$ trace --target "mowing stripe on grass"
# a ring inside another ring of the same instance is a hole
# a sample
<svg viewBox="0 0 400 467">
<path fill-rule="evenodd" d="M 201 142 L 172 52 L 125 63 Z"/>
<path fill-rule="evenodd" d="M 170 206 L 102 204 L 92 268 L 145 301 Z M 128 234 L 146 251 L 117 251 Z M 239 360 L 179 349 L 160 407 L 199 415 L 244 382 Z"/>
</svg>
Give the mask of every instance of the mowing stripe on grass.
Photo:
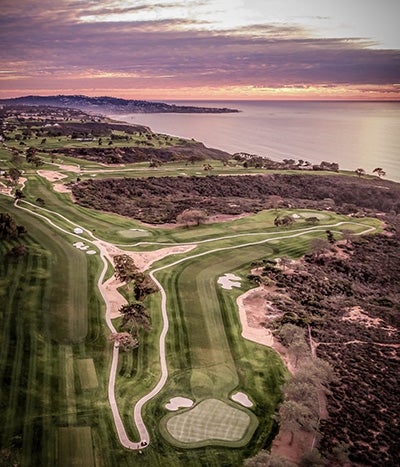
<svg viewBox="0 0 400 467">
<path fill-rule="evenodd" d="M 79 379 L 81 384 L 81 388 L 85 390 L 88 389 L 94 389 L 98 387 L 98 381 L 95 366 L 92 358 L 87 359 L 79 359 L 76 361 L 77 365 Z"/>
<path fill-rule="evenodd" d="M 91 428 L 87 426 L 82 427 L 62 427 L 58 428 L 58 467 L 95 467 L 93 451 L 93 446 Z"/>
</svg>

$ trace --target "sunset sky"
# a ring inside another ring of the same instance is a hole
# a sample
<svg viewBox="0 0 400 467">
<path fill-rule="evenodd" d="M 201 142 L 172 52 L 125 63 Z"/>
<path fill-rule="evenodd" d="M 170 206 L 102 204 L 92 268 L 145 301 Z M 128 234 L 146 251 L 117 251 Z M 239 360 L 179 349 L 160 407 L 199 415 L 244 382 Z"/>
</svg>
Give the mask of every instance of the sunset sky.
<svg viewBox="0 0 400 467">
<path fill-rule="evenodd" d="M 141 0 L 0 0 L 0 98 L 32 94 L 84 94 L 92 96 L 106 95 L 137 99 L 383 99 L 400 100 L 400 36 L 399 32 L 400 0 L 160 0 L 153 2 Z"/>
</svg>

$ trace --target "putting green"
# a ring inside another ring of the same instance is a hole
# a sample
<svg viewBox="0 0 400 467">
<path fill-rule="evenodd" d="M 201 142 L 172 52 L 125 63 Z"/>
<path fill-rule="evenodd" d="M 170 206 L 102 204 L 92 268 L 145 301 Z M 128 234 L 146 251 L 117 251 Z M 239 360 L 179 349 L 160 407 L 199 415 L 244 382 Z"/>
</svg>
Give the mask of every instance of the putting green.
<svg viewBox="0 0 400 467">
<path fill-rule="evenodd" d="M 216 399 L 205 399 L 192 409 L 180 414 L 175 415 L 168 419 L 166 423 L 166 427 L 169 434 L 176 440 L 181 443 L 194 444 L 202 443 L 213 444 L 218 444 L 218 441 L 227 442 L 239 442 L 245 439 L 249 428 L 252 427 L 254 432 L 255 427 L 252 421 L 251 415 L 243 410 L 234 407 L 226 403 Z"/>
<path fill-rule="evenodd" d="M 138 237 L 142 237 L 150 235 L 148 231 L 141 229 L 129 229 L 127 230 L 121 230 L 117 232 L 122 238 L 130 239 L 134 239 Z"/>
</svg>

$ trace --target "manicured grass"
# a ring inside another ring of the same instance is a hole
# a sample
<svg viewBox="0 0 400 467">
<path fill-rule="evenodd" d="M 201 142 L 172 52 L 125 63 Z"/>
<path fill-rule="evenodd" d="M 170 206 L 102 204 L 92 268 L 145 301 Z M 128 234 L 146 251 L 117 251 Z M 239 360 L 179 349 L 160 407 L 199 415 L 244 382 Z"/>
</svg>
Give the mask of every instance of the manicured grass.
<svg viewBox="0 0 400 467">
<path fill-rule="evenodd" d="M 251 413 L 233 406 L 217 399 L 206 399 L 193 408 L 182 413 L 169 417 L 165 424 L 167 432 L 180 444 L 185 444 L 189 447 L 194 447 L 209 444 L 217 444 L 220 442 L 232 443 L 237 447 L 244 444 L 250 440 L 249 431 L 250 425 L 252 429 L 250 432 L 252 435 L 258 423 L 256 417 L 251 418 Z"/>
<path fill-rule="evenodd" d="M 59 461 L 58 465 L 64 467 L 94 467 L 96 466 L 93 453 L 93 447 L 92 436 L 90 427 L 60 427 L 58 430 L 58 457 Z"/>
<path fill-rule="evenodd" d="M 94 389 L 98 387 L 98 381 L 95 366 L 92 358 L 87 359 L 80 359 L 76 360 L 76 363 L 80 382 L 82 390 L 90 389 Z"/>
<path fill-rule="evenodd" d="M 325 236 L 325 224 L 350 219 L 329 213 L 307 211 L 306 216 L 324 215 L 318 230 L 299 237 L 217 252 L 190 260 L 156 273 L 167 291 L 170 326 L 167 341 L 168 381 L 161 393 L 144 406 L 144 419 L 151 433 L 151 444 L 142 454 L 123 450 L 117 441 L 108 402 L 107 391 L 111 344 L 107 342 L 108 332 L 104 323 L 104 305 L 98 294 L 96 282 L 101 266 L 98 255 L 91 257 L 71 246 L 76 239 L 55 229 L 43 220 L 12 206 L 12 201 L 0 196 L 0 210 L 10 212 L 29 232 L 22 240 L 29 248 L 26 256 L 13 260 L 4 255 L 16 242 L 3 242 L 0 246 L 0 294 L 2 319 L 0 356 L 1 406 L 4 411 L 1 447 L 13 447 L 23 456 L 24 464 L 50 466 L 74 461 L 73 445 L 80 429 L 86 430 L 82 437 L 91 448 L 94 465 L 157 466 L 201 466 L 242 465 L 243 458 L 266 446 L 273 426 L 272 416 L 281 397 L 280 388 L 285 376 L 283 365 L 274 351 L 239 337 L 241 332 L 235 300 L 238 295 L 250 287 L 246 278 L 252 260 L 282 256 L 298 257 L 308 249 L 312 238 Z M 211 239 L 185 255 L 173 256 L 159 262 L 157 266 L 170 264 L 178 259 L 219 248 L 230 248 L 245 242 L 261 241 L 269 231 L 276 237 L 307 226 L 301 218 L 291 229 L 277 229 L 272 225 L 277 212 L 266 211 L 235 221 L 192 228 L 163 229 L 148 227 L 123 217 L 82 208 L 73 204 L 66 195 L 53 192 L 49 183 L 31 171 L 25 193 L 28 201 L 34 202 L 39 196 L 45 200 L 45 209 L 56 211 L 113 243 L 148 241 L 185 242 Z M 166 413 L 165 402 L 176 395 L 188 396 L 201 406 L 203 400 L 218 399 L 230 407 L 238 406 L 228 400 L 234 390 L 247 392 L 256 405 L 249 412 L 239 407 L 239 412 L 251 414 L 259 420 L 253 435 L 251 426 L 247 431 L 248 438 L 241 449 L 231 449 L 236 441 L 226 440 L 224 446 L 211 446 L 209 439 L 195 449 L 180 449 L 161 422 L 178 416 Z M 158 340 L 162 326 L 159 294 L 153 294 L 146 303 L 152 317 L 152 331 L 140 335 L 140 348 L 120 356 L 116 390 L 118 406 L 129 435 L 134 439 L 137 435 L 132 419 L 134 403 L 154 387 L 160 376 Z M 217 278 L 226 271 L 242 276 L 242 288 L 226 291 L 216 285 Z M 69 232 L 74 226 L 57 215 L 35 208 L 35 212 L 43 214 Z M 344 227 L 359 232 L 364 228 L 353 223 L 332 229 L 338 239 Z M 244 237 L 217 240 L 213 238 L 244 233 Z M 153 250 L 161 246 L 131 246 L 136 250 Z M 371 225 L 371 220 L 354 219 L 360 224 Z M 302 211 L 280 210 L 279 214 L 298 212 Z M 132 228 L 145 228 L 146 232 L 131 231 Z M 134 232 L 134 238 L 126 239 L 130 232 Z"/>
<path fill-rule="evenodd" d="M 59 256 L 63 239 L 37 219 L 13 207 L 10 201 L 0 197 L 0 211 L 9 213 L 29 231 L 20 241 L 26 245 L 28 254 L 17 259 L 8 258 L 5 253 L 18 242 L 0 242 L 0 282 L 2 325 L 0 331 L 1 346 L 0 353 L 0 405 L 3 411 L 0 449 L 12 449 L 22 458 L 22 465 L 58 466 L 56 446 L 57 427 L 84 422 L 98 427 L 111 418 L 106 408 L 106 375 L 108 368 L 108 360 L 102 326 L 99 321 L 100 304 L 93 282 L 97 273 L 97 266 L 94 258 L 87 258 L 84 280 L 77 271 L 75 278 L 80 281 L 79 286 L 85 290 L 88 283 L 87 294 L 82 298 L 85 309 L 79 305 L 76 310 L 68 307 L 75 303 L 69 294 L 69 289 L 74 290 L 74 286 L 69 284 L 69 269 L 65 267 L 71 257 L 67 247 L 65 256 Z M 99 386 L 90 397 L 80 394 L 75 384 L 74 356 L 85 357 L 88 351 L 95 359 L 100 370 Z M 108 427 L 96 432 L 96 438 L 103 446 L 115 441 L 109 434 Z M 49 311 L 48 305 L 50 298 L 56 306 Z M 108 452 L 105 457 L 112 455 L 113 447 L 109 446 Z M 72 345 L 60 344 L 68 340 Z M 54 285 L 61 285 L 55 292 Z M 81 295 L 75 292 L 75 300 Z M 87 316 L 84 324 L 82 315 Z"/>
</svg>

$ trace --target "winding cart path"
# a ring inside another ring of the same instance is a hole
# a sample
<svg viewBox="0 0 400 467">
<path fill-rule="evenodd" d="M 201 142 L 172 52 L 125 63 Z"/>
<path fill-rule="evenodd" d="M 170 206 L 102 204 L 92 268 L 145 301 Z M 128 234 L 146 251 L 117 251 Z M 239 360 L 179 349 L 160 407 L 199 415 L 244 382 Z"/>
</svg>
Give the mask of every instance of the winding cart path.
<svg viewBox="0 0 400 467">
<path fill-rule="evenodd" d="M 166 357 L 166 338 L 169 327 L 169 321 L 167 307 L 167 295 L 165 289 L 155 276 L 158 271 L 173 267 L 185 261 L 222 251 L 229 251 L 250 246 L 259 245 L 273 241 L 289 239 L 315 232 L 324 233 L 327 228 L 332 229 L 340 226 L 352 224 L 365 226 L 366 225 L 351 221 L 344 221 L 333 224 L 294 230 L 289 234 L 285 232 L 264 233 L 267 238 L 259 241 L 242 243 L 238 245 L 207 250 L 201 253 L 183 257 L 169 264 L 149 271 L 150 276 L 159 289 L 161 296 L 161 310 L 163 322 L 162 331 L 159 338 L 159 354 L 161 369 L 160 379 L 153 389 L 139 400 L 134 406 L 133 417 L 139 436 L 139 441 L 133 441 L 129 439 L 119 411 L 115 395 L 115 391 L 119 353 L 119 343 L 114 344 L 108 384 L 108 397 L 120 443 L 126 448 L 133 450 L 141 450 L 150 444 L 150 436 L 142 416 L 142 409 L 144 405 L 161 391 L 168 379 L 168 369 Z M 90 244 L 99 251 L 103 266 L 97 285 L 102 296 L 106 307 L 105 319 L 111 333 L 117 332 L 112 322 L 110 298 L 104 285 L 104 279 L 111 259 L 107 247 L 116 247 L 118 246 L 96 238 L 91 231 L 79 225 L 57 212 L 49 210 L 26 201 L 22 201 L 23 206 L 16 200 L 14 204 L 18 208 L 24 210 L 48 223 L 54 228 L 68 235 Z M 250 237 L 254 235 L 260 236 L 260 232 L 218 237 L 198 242 L 172 243 L 141 242 L 140 244 L 150 244 L 162 246 L 167 245 L 194 245 L 202 243 L 210 243 L 228 238 Z M 60 226 L 48 216 L 55 216 L 75 227 L 79 227 L 90 239 L 81 235 L 73 233 Z M 368 227 L 356 235 L 360 235 L 374 231 L 376 227 Z"/>
</svg>

